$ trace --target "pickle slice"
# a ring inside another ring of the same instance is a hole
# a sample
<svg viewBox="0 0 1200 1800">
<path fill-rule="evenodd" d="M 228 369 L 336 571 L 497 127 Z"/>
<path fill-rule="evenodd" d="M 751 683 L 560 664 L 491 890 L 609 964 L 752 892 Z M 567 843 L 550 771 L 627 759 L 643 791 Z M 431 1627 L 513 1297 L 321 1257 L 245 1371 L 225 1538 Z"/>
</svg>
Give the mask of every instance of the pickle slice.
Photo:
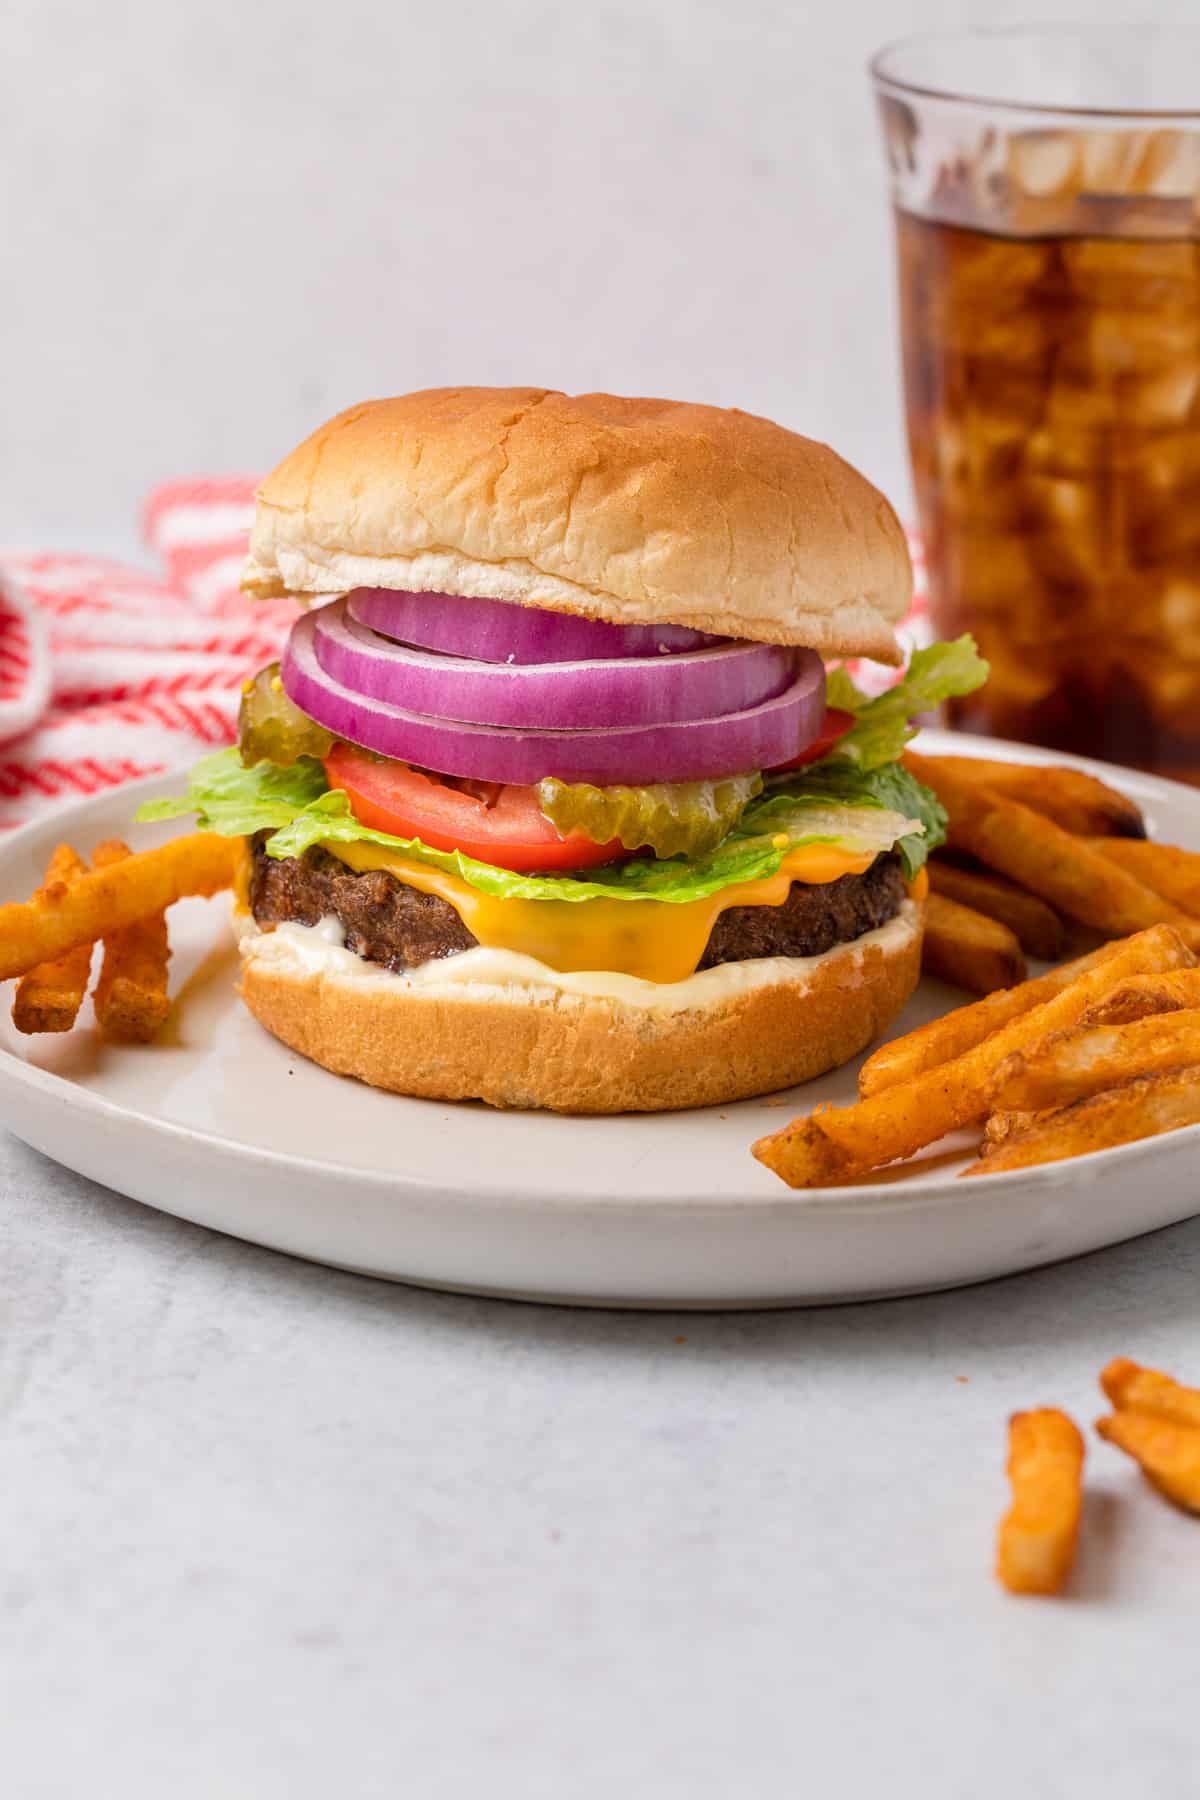
<svg viewBox="0 0 1200 1800">
<path fill-rule="evenodd" d="M 762 791 L 762 775 L 755 772 L 715 781 L 598 787 L 585 784 L 568 784 L 549 777 L 536 784 L 539 808 L 563 835 L 578 831 L 599 844 L 618 839 L 626 850 L 650 848 L 659 859 L 680 855 L 698 856 L 716 848 L 736 825 L 749 801 Z"/>
<path fill-rule="evenodd" d="M 238 746 L 243 765 L 248 768 L 265 761 L 289 768 L 304 756 L 322 759 L 329 754 L 335 740 L 331 734 L 313 721 L 292 702 L 284 691 L 277 661 L 262 669 L 244 686 L 238 716 Z"/>
</svg>

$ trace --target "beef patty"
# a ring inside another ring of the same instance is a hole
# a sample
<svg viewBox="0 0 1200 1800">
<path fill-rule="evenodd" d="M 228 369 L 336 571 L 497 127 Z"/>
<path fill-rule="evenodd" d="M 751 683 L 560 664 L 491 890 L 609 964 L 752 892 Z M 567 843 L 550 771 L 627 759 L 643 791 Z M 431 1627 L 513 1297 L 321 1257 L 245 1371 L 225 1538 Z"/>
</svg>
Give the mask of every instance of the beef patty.
<svg viewBox="0 0 1200 1800">
<path fill-rule="evenodd" d="M 254 917 L 262 926 L 292 921 L 311 926 L 334 914 L 345 930 L 347 947 L 364 958 L 396 972 L 476 947 L 477 941 L 448 902 L 410 887 L 385 871 L 355 872 L 325 850 L 311 849 L 302 858 L 272 859 L 265 854 L 262 837 L 254 843 L 249 896 Z M 821 954 L 887 922 L 897 914 L 907 892 L 897 856 L 881 855 L 863 875 L 847 875 L 824 885 L 793 884 L 783 905 L 731 907 L 718 916 L 699 967 L 772 956 L 806 957 Z"/>
</svg>

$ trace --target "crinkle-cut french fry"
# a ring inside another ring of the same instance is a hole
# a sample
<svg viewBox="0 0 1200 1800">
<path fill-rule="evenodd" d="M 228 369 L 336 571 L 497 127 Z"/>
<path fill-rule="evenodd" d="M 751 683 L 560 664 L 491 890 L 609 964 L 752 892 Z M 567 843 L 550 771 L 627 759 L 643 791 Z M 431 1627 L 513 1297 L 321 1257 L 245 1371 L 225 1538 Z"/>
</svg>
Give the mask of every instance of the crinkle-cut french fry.
<svg viewBox="0 0 1200 1800">
<path fill-rule="evenodd" d="M 1200 854 L 1176 846 L 1147 841 L 1140 842 L 1107 838 L 1094 838 L 1091 847 L 1191 917 L 1200 919 Z"/>
<path fill-rule="evenodd" d="M 1008 1471 L 1013 1496 L 1011 1508 L 1001 1522 L 997 1541 L 996 1574 L 1003 1585 L 1012 1593 L 1046 1595 L 1059 1593 L 1069 1578 L 1074 1562 L 1082 1508 L 1082 1474 L 1085 1457 L 1084 1439 L 1072 1420 L 1058 1409 L 1045 1408 L 1014 1414 L 1010 1421 Z"/>
<path fill-rule="evenodd" d="M 1196 924 L 1161 896 L 1044 815 L 944 768 L 942 761 L 909 752 L 904 759 L 911 773 L 937 794 L 948 814 L 948 842 L 1028 889 L 1061 912 L 1110 936 L 1123 936 L 1161 923 Z"/>
<path fill-rule="evenodd" d="M 167 992 L 169 947 L 165 914 L 160 912 L 105 936 L 100 974 L 92 997 L 98 1024 L 104 1035 L 121 1042 L 149 1043 L 163 1026 L 171 1008 Z M 105 868 L 131 857 L 127 844 L 115 839 L 99 845 L 92 856 L 95 868 Z"/>
<path fill-rule="evenodd" d="M 986 915 L 934 891 L 927 896 L 922 959 L 922 967 L 937 978 L 968 991 L 983 994 L 1015 986 L 1026 978 L 1028 971 L 1019 942 L 1009 927 Z"/>
<path fill-rule="evenodd" d="M 1145 822 L 1136 802 L 1096 778 L 1067 766 L 1017 764 L 990 759 L 950 755 L 937 758 L 938 763 L 974 785 L 990 787 L 994 792 L 1024 804 L 1050 818 L 1072 834 L 1101 837 L 1114 834 L 1125 839 L 1145 838 Z"/>
<path fill-rule="evenodd" d="M 1119 1412 L 1131 1411 L 1156 1415 L 1200 1430 L 1200 1390 L 1181 1384 L 1165 1373 L 1139 1365 L 1128 1358 L 1115 1358 L 1107 1365 L 1100 1377 L 1100 1385 L 1111 1405 Z"/>
<path fill-rule="evenodd" d="M 90 940 L 52 960 L 40 963 L 22 976 L 15 993 L 12 1010 L 13 1023 L 23 1034 L 58 1033 L 72 1029 L 87 989 L 92 959 L 92 944 Z M 35 897 L 35 902 L 51 904 L 86 872 L 87 865 L 68 843 L 57 846 L 48 863 L 44 884 Z"/>
<path fill-rule="evenodd" d="M 851 1107 L 820 1109 L 808 1119 L 798 1120 L 753 1145 L 753 1154 L 794 1188 L 851 1182 L 872 1169 L 911 1155 L 953 1131 L 984 1121 L 989 1110 L 989 1090 L 996 1072 L 1009 1054 L 1030 1048 L 1052 1032 L 1070 1026 L 1099 995 L 1130 973 L 1174 966 L 1189 957 L 1171 928 L 1162 926 L 1140 934 L 1030 1012 L 1023 1013 L 955 1059 L 881 1091 Z"/>
<path fill-rule="evenodd" d="M 1171 1132 L 1200 1122 L 1200 1066 L 1195 1065 L 1166 1073 L 1144 1076 L 1068 1105 L 1009 1138 L 994 1149 L 986 1148 L 980 1160 L 961 1172 L 965 1177 L 976 1177 L 1063 1161 L 1119 1145 Z"/>
<path fill-rule="evenodd" d="M 72 885 L 25 902 L 0 906 L 0 981 L 23 974 L 40 962 L 49 960 L 161 911 L 187 895 L 210 895 L 231 886 L 241 840 L 197 832 L 140 853 L 104 869 L 85 873 Z"/>
<path fill-rule="evenodd" d="M 1128 1410 L 1097 1420 L 1096 1429 L 1101 1438 L 1123 1451 L 1136 1461 L 1149 1482 L 1166 1498 L 1179 1507 L 1191 1513 L 1200 1513 L 1200 1430 L 1159 1414 Z"/>
<path fill-rule="evenodd" d="M 1144 1018 L 1200 1007 L 1200 967 L 1158 974 L 1132 977 L 1121 983 L 1086 1012 L 1079 1022 L 1083 1028 L 1128 1024 Z"/>
<path fill-rule="evenodd" d="M 1027 954 L 1044 961 L 1056 962 L 1062 954 L 1065 938 L 1063 923 L 1053 909 L 1037 897 L 999 876 L 962 868 L 934 857 L 927 865 L 932 891 L 993 919 L 1009 928 Z"/>
<path fill-rule="evenodd" d="M 1129 1024 L 1088 1029 L 1077 1027 L 1051 1034 L 1030 1050 L 1013 1054 L 997 1069 L 992 1088 L 992 1102 L 996 1107 L 1031 1110 L 1060 1107 L 1130 1079 L 1200 1063 L 1200 1009 L 1147 1017 Z"/>
<path fill-rule="evenodd" d="M 859 1078 L 860 1092 L 864 1099 L 956 1059 L 1017 1018 L 1027 1014 L 1066 989 L 1083 976 L 1126 952 L 1124 942 L 1103 945 L 1084 957 L 1009 990 L 1002 991 L 951 1012 L 879 1047 L 863 1065 Z M 1176 962 L 1159 967 L 1191 967 L 1197 959 L 1181 944 L 1175 944 Z"/>
</svg>

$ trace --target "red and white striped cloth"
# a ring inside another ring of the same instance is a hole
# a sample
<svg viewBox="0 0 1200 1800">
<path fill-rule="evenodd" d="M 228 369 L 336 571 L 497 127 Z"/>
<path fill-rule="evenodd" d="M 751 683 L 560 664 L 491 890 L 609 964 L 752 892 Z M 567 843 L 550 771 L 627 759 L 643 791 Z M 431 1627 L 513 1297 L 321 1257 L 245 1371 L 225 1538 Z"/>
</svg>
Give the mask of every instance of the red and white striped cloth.
<svg viewBox="0 0 1200 1800">
<path fill-rule="evenodd" d="M 173 480 L 153 489 L 144 508 L 142 536 L 161 573 L 91 556 L 54 553 L 0 553 L 0 829 L 16 826 L 48 807 L 169 768 L 185 767 L 200 754 L 233 740 L 242 681 L 277 654 L 297 610 L 292 603 L 247 601 L 237 587 L 253 510 L 254 478 L 231 476 Z M 903 634 L 910 643 L 924 641 L 925 589 L 919 546 L 913 545 L 918 595 Z M 871 664 L 859 677 L 878 687 L 887 683 L 888 673 Z"/>
<path fill-rule="evenodd" d="M 48 806 L 192 761 L 205 750 L 228 743 L 234 736 L 240 687 L 247 674 L 276 656 L 297 609 L 289 602 L 249 602 L 236 588 L 253 509 L 253 477 L 174 480 L 153 490 L 144 509 L 143 539 L 161 574 L 85 554 L 0 553 L 0 827 L 13 827 Z"/>
</svg>

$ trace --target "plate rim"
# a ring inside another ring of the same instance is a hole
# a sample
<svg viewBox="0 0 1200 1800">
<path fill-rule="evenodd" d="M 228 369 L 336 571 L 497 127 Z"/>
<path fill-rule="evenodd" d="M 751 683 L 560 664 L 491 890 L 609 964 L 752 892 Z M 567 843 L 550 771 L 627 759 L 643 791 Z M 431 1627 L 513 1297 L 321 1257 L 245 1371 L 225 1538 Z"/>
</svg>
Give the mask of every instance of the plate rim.
<svg viewBox="0 0 1200 1800">
<path fill-rule="evenodd" d="M 373 1169 L 325 1158 L 302 1157 L 146 1113 L 103 1097 L 61 1075 L 29 1063 L 0 1044 L 0 1081 L 52 1098 L 110 1124 L 136 1123 L 166 1143 L 203 1147 L 233 1158 L 247 1158 L 280 1174 L 322 1174 L 379 1190 L 403 1189 L 416 1198 L 447 1194 L 484 1210 L 530 1199 L 527 1193 L 511 1184 L 480 1182 L 474 1169 L 468 1182 L 437 1184 L 399 1169 Z M 779 1181 L 771 1190 L 717 1193 L 700 1191 L 647 1197 L 565 1184 L 553 1201 L 555 1210 L 590 1210 L 600 1205 L 612 1211 L 642 1212 L 650 1204 L 657 1213 L 742 1210 L 783 1212 L 836 1210 L 864 1214 L 913 1210 L 944 1197 L 952 1182 L 930 1182 L 914 1172 L 911 1179 L 885 1174 L 875 1181 L 796 1190 Z M 1165 778 L 1087 758 L 1004 740 L 930 727 L 922 730 L 913 745 L 934 754 L 997 755 L 1036 766 L 1072 766 L 1121 788 L 1140 788 L 1147 799 L 1182 800 L 1200 810 L 1200 790 Z M 0 869 L 10 853 L 53 829 L 84 820 L 100 804 L 123 795 L 133 808 L 140 798 L 156 797 L 164 785 L 189 769 L 189 762 L 54 808 L 5 834 L 0 842 Z M 993 1193 L 1035 1182 L 1052 1186 L 1065 1168 L 1106 1166 L 1144 1154 L 1149 1138 L 1107 1148 L 1064 1162 L 999 1172 L 986 1179 L 985 1192 Z M 1165 1135 L 1184 1149 L 1200 1140 L 1199 1123 Z M 428 1106 L 449 1108 L 462 1103 L 395 1096 Z M 611 1116 L 653 1119 L 654 1114 Z M 747 1139 L 746 1156 L 751 1161 L 751 1140 Z"/>
</svg>

